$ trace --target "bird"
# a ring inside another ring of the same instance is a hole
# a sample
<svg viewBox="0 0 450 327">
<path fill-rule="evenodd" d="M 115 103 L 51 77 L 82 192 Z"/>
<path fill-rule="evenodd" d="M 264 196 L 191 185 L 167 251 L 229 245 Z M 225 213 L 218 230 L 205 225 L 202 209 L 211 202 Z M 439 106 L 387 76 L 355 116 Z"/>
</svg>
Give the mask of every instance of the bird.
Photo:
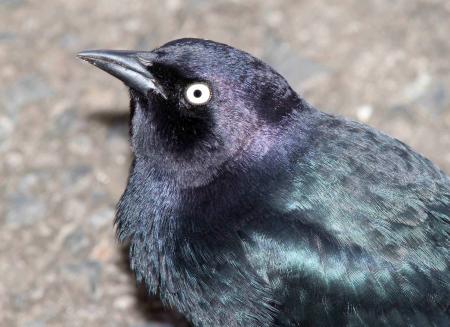
<svg viewBox="0 0 450 327">
<path fill-rule="evenodd" d="M 362 123 L 320 111 L 300 96 L 279 73 L 258 58 L 228 45 L 205 39 L 185 38 L 172 41 L 151 51 L 105 50 L 86 50 L 77 56 L 121 80 L 130 90 L 130 140 L 133 157 L 126 188 L 117 206 L 115 223 L 119 240 L 129 243 L 130 264 L 138 282 L 143 283 L 150 294 L 157 294 L 165 306 L 173 308 L 185 316 L 196 327 L 224 326 L 235 327 L 350 326 L 450 326 L 449 291 L 450 178 L 432 162 L 402 142 Z"/>
</svg>

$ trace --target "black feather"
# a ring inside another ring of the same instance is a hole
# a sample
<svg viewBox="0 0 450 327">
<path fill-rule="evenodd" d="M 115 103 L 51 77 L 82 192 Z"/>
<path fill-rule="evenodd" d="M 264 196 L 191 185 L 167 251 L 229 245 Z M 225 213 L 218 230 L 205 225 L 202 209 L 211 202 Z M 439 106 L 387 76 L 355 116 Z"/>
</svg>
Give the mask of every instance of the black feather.
<svg viewBox="0 0 450 327">
<path fill-rule="evenodd" d="M 152 63 L 147 68 L 168 94 L 167 100 L 156 93 L 144 94 L 131 89 L 132 107 L 131 135 L 134 158 L 127 186 L 118 206 L 117 223 L 119 239 L 131 242 L 130 256 L 132 268 L 152 293 L 159 293 L 163 301 L 187 316 L 195 326 L 449 326 L 449 259 L 450 179 L 429 161 L 404 144 L 365 125 L 319 112 L 298 96 L 283 78 L 266 64 L 248 54 L 223 44 L 198 39 L 184 39 L 171 42 L 152 52 Z M 184 98 L 184 90 L 191 82 L 203 82 L 210 86 L 213 98 L 205 105 L 193 106 Z"/>
</svg>

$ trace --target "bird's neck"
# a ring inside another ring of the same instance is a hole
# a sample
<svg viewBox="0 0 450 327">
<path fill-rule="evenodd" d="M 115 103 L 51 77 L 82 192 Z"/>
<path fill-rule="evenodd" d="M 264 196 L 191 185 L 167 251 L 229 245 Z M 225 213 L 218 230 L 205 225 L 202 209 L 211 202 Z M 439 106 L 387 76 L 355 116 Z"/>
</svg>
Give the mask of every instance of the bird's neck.
<svg viewBox="0 0 450 327">
<path fill-rule="evenodd" d="M 119 239 L 124 240 L 128 239 L 131 244 L 131 264 L 139 279 L 146 283 L 150 291 L 164 290 L 165 294 L 176 294 L 174 278 L 188 278 L 187 274 L 194 276 L 202 273 L 199 267 L 208 267 L 229 278 L 239 278 L 222 265 L 243 256 L 242 244 L 239 240 L 239 231 L 247 222 L 247 217 L 258 217 L 271 210 L 273 203 L 268 202 L 267 194 L 277 192 L 274 188 L 281 178 L 287 178 L 289 163 L 292 159 L 289 155 L 289 147 L 296 146 L 301 156 L 302 146 L 309 134 L 303 127 L 295 128 L 295 124 L 299 124 L 301 117 L 292 117 L 292 123 L 286 124 L 277 136 L 269 139 L 265 131 L 261 131 L 257 143 L 247 144 L 251 150 L 243 151 L 239 155 L 247 157 L 235 159 L 241 163 L 240 166 L 228 161 L 226 169 L 221 169 L 204 184 L 186 187 L 186 178 L 182 183 L 169 171 L 150 161 L 135 157 L 131 170 L 127 187 L 119 203 L 116 217 Z M 214 280 L 221 280 L 221 276 L 215 276 Z M 288 136 L 296 134 L 294 139 Z M 181 266 L 184 270 L 178 271 Z M 242 284 L 241 280 L 236 285 Z"/>
</svg>

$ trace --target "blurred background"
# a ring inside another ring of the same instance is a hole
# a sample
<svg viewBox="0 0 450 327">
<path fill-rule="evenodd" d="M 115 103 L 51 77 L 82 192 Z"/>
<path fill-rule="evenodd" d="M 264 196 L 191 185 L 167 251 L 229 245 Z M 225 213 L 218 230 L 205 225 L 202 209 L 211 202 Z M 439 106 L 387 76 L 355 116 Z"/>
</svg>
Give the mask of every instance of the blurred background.
<svg viewBox="0 0 450 327">
<path fill-rule="evenodd" d="M 162 310 L 157 301 L 147 299 L 137 287 L 128 267 L 125 250 L 115 242 L 113 224 L 115 205 L 124 189 L 130 161 L 127 130 L 128 96 L 126 88 L 118 81 L 75 58 L 77 52 L 84 49 L 100 48 L 149 50 L 173 39 L 187 36 L 207 38 L 233 45 L 264 59 L 284 75 L 295 89 L 314 105 L 324 111 L 349 117 L 369 124 L 409 144 L 450 174 L 450 2 L 446 0 L 329 0 L 254 0 L 212 1 L 201 0 L 135 1 L 88 0 L 62 1 L 0 0 L 0 326 L 40 327 L 53 326 L 130 326 L 135 327 L 186 326 L 182 319 Z"/>
</svg>

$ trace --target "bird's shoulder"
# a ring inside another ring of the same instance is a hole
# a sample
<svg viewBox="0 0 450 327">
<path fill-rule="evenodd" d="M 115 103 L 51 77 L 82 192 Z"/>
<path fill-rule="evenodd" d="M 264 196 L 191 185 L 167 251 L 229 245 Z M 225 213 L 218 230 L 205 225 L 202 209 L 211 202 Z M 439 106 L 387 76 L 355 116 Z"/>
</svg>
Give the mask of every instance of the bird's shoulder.
<svg viewBox="0 0 450 327">
<path fill-rule="evenodd" d="M 299 219 L 306 223 L 318 224 L 345 243 L 364 242 L 371 239 L 377 244 L 384 244 L 386 240 L 407 243 L 425 241 L 443 246 L 448 241 L 450 213 L 450 179 L 430 161 L 400 141 L 386 135 L 366 125 L 330 115 L 320 114 L 314 127 L 310 132 L 307 150 L 300 144 L 298 154 L 295 145 L 287 152 L 290 156 L 285 168 L 290 176 L 275 196 L 276 205 L 287 214 L 297 213 Z"/>
</svg>

